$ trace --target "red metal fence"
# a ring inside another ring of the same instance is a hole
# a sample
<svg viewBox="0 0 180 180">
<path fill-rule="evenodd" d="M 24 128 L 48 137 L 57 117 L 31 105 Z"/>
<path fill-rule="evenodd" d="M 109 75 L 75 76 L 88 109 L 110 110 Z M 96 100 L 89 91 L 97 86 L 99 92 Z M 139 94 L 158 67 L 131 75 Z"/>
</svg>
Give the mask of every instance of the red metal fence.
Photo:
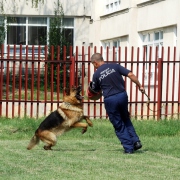
<svg viewBox="0 0 180 180">
<path fill-rule="evenodd" d="M 0 116 L 13 117 L 17 116 L 22 117 L 26 116 L 38 118 L 38 117 L 45 116 L 57 108 L 62 101 L 63 95 L 63 87 L 74 85 L 82 85 L 82 94 L 85 95 L 85 91 L 94 71 L 94 69 L 90 62 L 91 55 L 95 52 L 99 52 L 103 54 L 104 58 L 107 62 L 118 63 L 131 70 L 139 79 L 145 88 L 150 100 L 147 105 L 148 98 L 145 95 L 141 94 L 135 84 L 131 82 L 128 78 L 125 78 L 125 84 L 129 97 L 129 111 L 132 116 L 139 119 L 157 118 L 158 119 L 171 117 L 178 118 L 180 117 L 180 61 L 176 59 L 176 50 L 175 46 L 172 51 L 169 46 L 166 51 L 163 47 L 160 56 L 158 48 L 143 49 L 131 47 L 131 49 L 125 48 L 126 49 L 117 48 L 103 50 L 101 46 L 99 50 L 96 46 L 94 49 L 82 47 L 76 47 L 73 54 L 73 48 L 71 47 L 67 51 L 66 46 L 62 48 L 58 46 L 55 50 L 53 46 L 49 51 L 47 46 L 43 47 L 25 46 L 15 46 L 1 47 L 0 62 Z M 90 101 L 85 96 L 84 103 L 84 113 L 88 115 L 92 118 L 108 118 L 104 109 L 103 98 L 98 101 Z"/>
</svg>

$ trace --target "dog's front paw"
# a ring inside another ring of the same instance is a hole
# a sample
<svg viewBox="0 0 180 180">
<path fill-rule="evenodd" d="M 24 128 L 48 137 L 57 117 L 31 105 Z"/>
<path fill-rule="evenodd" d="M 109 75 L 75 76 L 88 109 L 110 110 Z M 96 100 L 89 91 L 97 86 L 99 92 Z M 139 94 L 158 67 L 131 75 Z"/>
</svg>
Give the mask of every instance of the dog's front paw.
<svg viewBox="0 0 180 180">
<path fill-rule="evenodd" d="M 93 123 L 89 123 L 87 124 L 91 127 L 93 127 Z"/>
<path fill-rule="evenodd" d="M 87 122 L 89 126 L 93 127 L 93 124 L 91 120 L 89 119 L 87 119 Z"/>
</svg>

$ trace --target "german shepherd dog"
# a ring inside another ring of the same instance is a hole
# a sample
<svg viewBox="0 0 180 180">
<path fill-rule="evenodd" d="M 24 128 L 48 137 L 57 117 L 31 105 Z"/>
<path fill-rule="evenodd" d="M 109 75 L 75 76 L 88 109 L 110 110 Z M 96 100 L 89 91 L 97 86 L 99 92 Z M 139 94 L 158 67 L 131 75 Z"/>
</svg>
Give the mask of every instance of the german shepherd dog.
<svg viewBox="0 0 180 180">
<path fill-rule="evenodd" d="M 34 146 L 38 144 L 40 140 L 47 144 L 43 146 L 45 150 L 52 150 L 51 147 L 56 145 L 58 135 L 62 135 L 65 132 L 73 128 L 82 128 L 82 134 L 86 132 L 87 130 L 88 125 L 93 127 L 93 124 L 89 117 L 84 115 L 83 112 L 83 106 L 82 101 L 83 97 L 80 95 L 81 89 L 80 85 L 79 87 L 73 87 L 70 89 L 65 88 L 65 95 L 62 103 L 57 110 L 51 113 L 45 119 L 39 126 L 34 135 L 30 141 L 29 145 L 27 147 L 28 150 L 32 149 Z M 85 119 L 87 123 L 80 122 L 84 119 Z"/>
</svg>

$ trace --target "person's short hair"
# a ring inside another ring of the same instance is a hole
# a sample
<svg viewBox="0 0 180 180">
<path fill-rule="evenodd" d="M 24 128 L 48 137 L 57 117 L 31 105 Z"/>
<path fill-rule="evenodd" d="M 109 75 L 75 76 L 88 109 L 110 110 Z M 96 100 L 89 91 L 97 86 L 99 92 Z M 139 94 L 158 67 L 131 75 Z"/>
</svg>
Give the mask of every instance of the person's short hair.
<svg viewBox="0 0 180 180">
<path fill-rule="evenodd" d="M 91 62 L 98 61 L 99 61 L 99 62 L 104 60 L 101 54 L 99 53 L 94 53 L 91 57 Z"/>
</svg>

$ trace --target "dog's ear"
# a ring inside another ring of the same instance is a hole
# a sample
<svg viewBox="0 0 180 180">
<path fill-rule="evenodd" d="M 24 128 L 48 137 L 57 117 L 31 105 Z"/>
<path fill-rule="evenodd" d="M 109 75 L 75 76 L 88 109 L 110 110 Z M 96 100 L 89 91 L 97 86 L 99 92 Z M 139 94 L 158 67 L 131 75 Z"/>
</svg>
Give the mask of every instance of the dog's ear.
<svg viewBox="0 0 180 180">
<path fill-rule="evenodd" d="M 70 95 L 70 88 L 64 87 L 64 91 L 66 95 Z"/>
</svg>

